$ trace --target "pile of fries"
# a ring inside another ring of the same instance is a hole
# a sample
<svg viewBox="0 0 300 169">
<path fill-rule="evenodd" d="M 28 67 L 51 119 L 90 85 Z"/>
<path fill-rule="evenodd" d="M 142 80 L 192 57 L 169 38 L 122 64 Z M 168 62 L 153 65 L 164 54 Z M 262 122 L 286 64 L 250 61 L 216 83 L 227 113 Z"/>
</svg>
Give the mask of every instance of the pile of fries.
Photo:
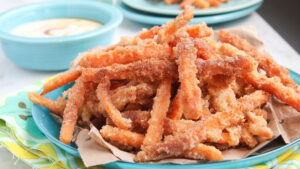
<svg viewBox="0 0 300 169">
<path fill-rule="evenodd" d="M 198 8 L 202 9 L 206 9 L 210 7 L 219 7 L 222 3 L 226 3 L 230 1 L 228 0 L 164 0 L 165 3 L 169 5 L 172 4 L 180 2 L 180 9 L 183 9 L 188 6 L 193 5 Z"/>
<path fill-rule="evenodd" d="M 219 31 L 220 42 L 212 39 L 213 30 L 204 23 L 193 25 L 186 24 L 193 18 L 193 8 L 189 7 L 175 19 L 160 27 L 156 26 L 149 30 L 144 30 L 134 37 L 123 37 L 118 44 L 105 48 L 97 48 L 82 54 L 77 63 L 77 67 L 59 75 L 45 84 L 41 94 L 29 93 L 30 100 L 37 104 L 47 107 L 51 112 L 63 117 L 60 135 L 60 140 L 67 144 L 72 140 L 74 128 L 77 122 L 91 123 L 99 128 L 101 136 L 107 141 L 123 150 L 137 153 L 135 159 L 136 163 L 175 157 L 194 159 L 217 160 L 223 160 L 221 150 L 228 149 L 239 146 L 255 147 L 262 140 L 270 139 L 274 136 L 267 124 L 267 112 L 262 108 L 272 95 L 300 111 L 300 92 L 298 86 L 289 76 L 289 71 L 279 65 L 271 58 L 263 55 L 247 42 L 239 37 L 224 30 Z M 43 97 L 43 95 L 75 80 L 74 85 L 55 101 Z"/>
</svg>

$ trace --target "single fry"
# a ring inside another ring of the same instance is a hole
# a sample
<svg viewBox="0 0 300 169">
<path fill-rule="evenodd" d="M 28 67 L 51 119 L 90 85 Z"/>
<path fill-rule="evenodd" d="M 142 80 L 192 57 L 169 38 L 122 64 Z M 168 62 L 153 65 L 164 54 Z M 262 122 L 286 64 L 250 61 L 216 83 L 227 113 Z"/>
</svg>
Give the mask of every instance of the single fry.
<svg viewBox="0 0 300 169">
<path fill-rule="evenodd" d="M 160 30 L 158 34 L 157 41 L 159 43 L 167 43 L 173 41 L 175 37 L 175 32 L 176 32 L 181 28 L 186 25 L 192 19 L 194 15 L 193 16 L 194 9 L 190 6 L 186 8 L 183 13 L 179 14 L 174 20 L 167 22 L 167 23 L 164 28 Z"/>
<path fill-rule="evenodd" d="M 166 117 L 170 102 L 171 91 L 172 79 L 165 79 L 167 80 L 162 81 L 157 90 L 156 97 L 155 95 L 154 101 L 153 108 L 151 112 L 151 117 L 149 121 L 149 126 L 143 142 L 143 145 L 148 146 L 146 145 L 151 145 L 157 143 L 162 140 L 163 128 L 163 121 L 165 117 Z"/>
<path fill-rule="evenodd" d="M 175 120 L 167 118 L 164 121 L 164 135 L 175 135 L 177 133 L 183 133 L 187 131 L 190 128 L 194 127 L 197 123 L 195 121 L 189 120 L 179 119 L 181 120 Z"/>
<path fill-rule="evenodd" d="M 188 25 L 182 28 L 189 34 L 190 37 L 195 38 L 202 38 L 209 37 L 213 35 L 213 31 L 212 28 L 209 27 L 205 24 L 207 23 L 202 22 L 201 23 L 192 25 Z"/>
<path fill-rule="evenodd" d="M 55 77 L 46 83 L 43 87 L 43 92 L 42 90 L 41 95 L 45 95 L 47 93 L 67 84 L 76 80 L 81 74 L 81 70 L 77 69 L 74 69 L 67 72 L 65 72 Z"/>
<path fill-rule="evenodd" d="M 148 81 L 153 82 L 158 80 L 162 80 L 168 77 L 172 77 L 177 78 L 177 66 L 175 62 L 171 60 L 167 59 L 161 59 L 149 58 L 151 59 L 146 59 L 130 63 L 125 65 L 119 64 L 115 64 L 111 66 L 103 68 L 87 68 L 83 70 L 82 75 L 84 82 L 92 82 L 99 83 L 104 76 L 108 76 L 112 80 L 122 80 L 127 79 L 125 80 L 142 81 Z"/>
<path fill-rule="evenodd" d="M 199 81 L 196 76 L 197 70 L 195 63 L 197 57 L 195 48 L 192 42 L 186 38 L 183 38 L 177 45 L 174 49 L 175 54 L 178 58 L 177 63 L 178 61 L 179 80 L 181 83 L 181 87 L 180 85 L 181 90 L 179 90 L 184 108 L 184 112 L 183 113 L 186 119 L 191 119 L 196 120 L 207 116 L 210 114 L 208 109 L 202 98 L 202 94 L 200 89 L 198 86 Z"/>
<path fill-rule="evenodd" d="M 206 160 L 219 161 L 224 159 L 220 150 L 219 150 L 213 146 L 211 146 L 199 143 L 195 148 L 194 148 L 188 151 L 184 152 L 182 156 L 185 158 L 193 159 L 198 160 Z"/>
<path fill-rule="evenodd" d="M 131 120 L 129 119 L 123 118 L 120 112 L 113 104 L 111 100 L 111 96 L 109 94 L 110 82 L 108 78 L 104 77 L 103 82 L 99 83 L 96 93 L 97 93 L 97 96 L 101 103 L 104 108 L 113 122 L 114 122 L 114 124 L 122 129 L 127 129 L 131 127 Z"/>
<path fill-rule="evenodd" d="M 182 99 L 180 95 L 180 89 L 178 89 L 178 92 L 173 100 L 171 106 L 169 114 L 168 112 L 168 117 L 173 120 L 177 120 L 181 119 L 182 115 L 184 110 L 183 109 Z"/>
<path fill-rule="evenodd" d="M 36 104 L 38 104 L 45 107 L 49 109 L 49 111 L 61 116 L 64 111 L 66 104 L 66 100 L 65 102 L 64 98 L 58 98 L 57 102 L 50 99 L 48 99 L 36 93 L 32 92 L 28 92 L 28 96 L 31 101 Z"/>
<path fill-rule="evenodd" d="M 122 46 L 117 47 L 113 50 L 107 51 L 109 52 L 95 53 L 91 53 L 91 55 L 88 54 L 79 61 L 79 65 L 83 67 L 90 67 L 97 68 L 102 67 L 109 66 L 115 63 L 122 64 L 126 64 L 135 61 L 147 58 L 169 58 L 171 55 L 171 48 L 167 45 L 153 43 L 149 43 L 151 44 L 135 45 L 122 47 Z"/>
<path fill-rule="evenodd" d="M 84 100 L 85 91 L 85 87 L 84 83 L 81 79 L 77 79 L 75 83 L 71 90 L 68 94 L 68 99 L 63 114 L 63 119 L 61 128 L 60 133 L 60 141 L 61 141 L 66 144 L 69 144 L 71 141 L 73 136 L 74 128 L 76 124 L 78 116 L 78 111 L 79 107 L 83 104 Z"/>
<path fill-rule="evenodd" d="M 122 145 L 135 147 L 135 148 L 139 149 L 142 144 L 144 139 L 144 135 L 127 130 L 114 127 L 107 125 L 106 125 L 101 128 L 100 133 L 103 138 L 116 142 Z"/>
<path fill-rule="evenodd" d="M 273 137 L 273 133 L 269 127 L 268 129 L 267 122 L 262 116 L 258 116 L 256 115 L 252 112 L 248 112 L 246 115 L 246 119 L 248 120 L 248 126 L 247 126 L 249 131 L 254 135 L 256 135 L 264 138 L 271 139 Z"/>
</svg>

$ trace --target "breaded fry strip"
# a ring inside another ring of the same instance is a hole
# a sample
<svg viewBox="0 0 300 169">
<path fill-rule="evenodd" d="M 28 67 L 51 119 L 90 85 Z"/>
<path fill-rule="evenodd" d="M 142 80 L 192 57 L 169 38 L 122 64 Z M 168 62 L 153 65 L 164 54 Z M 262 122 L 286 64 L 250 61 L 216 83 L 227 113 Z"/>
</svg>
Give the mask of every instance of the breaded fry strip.
<svg viewBox="0 0 300 169">
<path fill-rule="evenodd" d="M 220 56 L 216 55 L 218 54 L 210 47 L 211 46 L 207 43 L 208 42 L 202 39 L 197 38 L 193 40 L 194 42 L 194 44 L 197 49 L 197 54 L 198 58 L 201 58 L 205 60 L 211 60 L 209 59 L 216 60 L 220 59 Z"/>
<path fill-rule="evenodd" d="M 102 67 L 109 66 L 115 63 L 122 64 L 126 64 L 135 61 L 147 58 L 167 58 L 171 57 L 171 48 L 167 45 L 152 43 L 149 44 L 133 45 L 131 45 L 122 47 L 122 46 L 117 47 L 113 50 L 107 51 L 109 52 L 92 53 L 88 53 L 79 61 L 79 65 L 83 67 L 90 67 L 97 68 Z"/>
<path fill-rule="evenodd" d="M 180 89 L 178 89 L 178 92 L 173 100 L 171 105 L 170 112 L 169 111 L 168 116 L 170 119 L 177 120 L 181 119 L 183 112 L 183 106 L 182 99 L 180 95 L 181 92 L 180 91 L 179 93 Z"/>
<path fill-rule="evenodd" d="M 103 82 L 99 83 L 99 84 L 96 91 L 97 95 L 98 98 L 105 109 L 109 116 L 117 127 L 124 129 L 127 129 L 131 127 L 131 120 L 122 117 L 120 112 L 119 111 L 113 104 L 111 100 L 111 96 L 109 94 L 110 82 L 108 78 L 107 77 L 103 77 Z"/>
<path fill-rule="evenodd" d="M 57 101 L 54 101 L 50 99 L 44 97 L 36 93 L 32 92 L 28 92 L 28 98 L 34 103 L 45 107 L 49 109 L 49 111 L 54 113 L 58 115 L 62 115 L 62 114 L 64 110 L 66 105 L 66 101 L 63 98 L 59 97 Z"/>
<path fill-rule="evenodd" d="M 197 77 L 201 78 L 206 77 L 211 77 L 218 74 L 226 75 L 230 75 L 228 76 L 239 74 L 244 71 L 251 71 L 252 69 L 252 65 L 249 64 L 250 59 L 245 57 L 237 56 L 235 57 L 226 58 L 222 60 L 208 60 L 206 61 L 201 59 L 197 59 L 196 61 L 196 65 L 198 70 L 197 75 Z"/>
<path fill-rule="evenodd" d="M 264 90 L 272 94 L 282 101 L 288 104 L 300 112 L 300 94 L 297 93 L 293 88 L 285 86 L 281 83 L 279 78 L 277 77 L 268 78 L 265 76 L 257 72 L 257 68 L 255 66 L 252 71 L 248 72 L 244 72 L 242 76 L 244 77 L 245 81 L 246 81 L 251 84 L 256 88 L 259 89 Z"/>
<path fill-rule="evenodd" d="M 224 30 L 220 30 L 219 33 L 219 37 L 222 42 L 228 43 L 246 52 L 257 61 L 259 62 L 259 68 L 261 68 L 266 71 L 266 72 L 269 77 L 278 76 L 283 84 L 289 87 L 291 87 L 295 89 L 299 94 L 300 92 L 298 86 L 289 75 L 289 71 L 283 67 L 279 65 L 270 57 L 266 56 L 262 54 L 258 51 L 246 41 L 235 35 L 229 32 Z"/>
<path fill-rule="evenodd" d="M 183 133 L 187 131 L 190 128 L 194 127 L 197 123 L 195 121 L 189 120 L 179 119 L 181 120 L 174 120 L 167 118 L 164 121 L 164 135 L 171 135 L 169 134 L 175 135 L 177 133 Z"/>
<path fill-rule="evenodd" d="M 107 76 L 113 80 L 122 80 L 122 79 L 142 81 L 152 81 L 150 82 L 158 81 L 164 79 L 168 77 L 172 77 L 177 78 L 177 66 L 175 62 L 171 60 L 165 59 L 159 59 L 149 58 L 151 59 L 146 59 L 130 63 L 125 65 L 115 64 L 111 66 L 103 68 L 88 68 L 84 69 L 82 74 L 83 80 L 87 82 L 90 81 L 97 83 L 101 80 L 103 76 Z"/>
<path fill-rule="evenodd" d="M 247 126 L 249 131 L 254 135 L 256 135 L 267 139 L 271 139 L 273 137 L 273 133 L 269 127 L 268 129 L 267 122 L 262 116 L 258 116 L 256 115 L 252 112 L 248 112 L 247 114 L 246 112 L 246 118 L 248 121 L 248 126 Z"/>
<path fill-rule="evenodd" d="M 126 146 L 130 146 L 134 147 L 138 149 L 142 144 L 144 139 L 144 135 L 127 130 L 114 127 L 108 125 L 104 125 L 100 131 L 100 133 L 102 137 L 111 141 L 113 141 Z"/>
<path fill-rule="evenodd" d="M 153 27 L 149 30 L 144 31 L 140 32 L 137 36 L 138 37 L 141 39 L 153 39 L 155 35 L 156 36 L 157 35 L 160 29 L 162 29 L 162 27 L 156 26 Z"/>
<path fill-rule="evenodd" d="M 68 94 L 68 99 L 63 114 L 63 119 L 61 128 L 60 133 L 60 141 L 61 141 L 66 144 L 69 144 L 71 141 L 73 136 L 74 128 L 76 124 L 78 116 L 78 111 L 79 107 L 83 104 L 84 100 L 85 90 L 85 85 L 83 81 L 80 78 L 76 80 L 74 86 L 71 88 L 69 93 Z"/>
<path fill-rule="evenodd" d="M 149 111 L 133 110 L 128 110 L 130 111 L 125 111 L 121 113 L 122 117 L 129 119 L 132 121 L 132 126 L 130 130 L 133 131 L 140 133 L 144 133 L 147 130 L 148 126 L 148 120 L 149 120 L 151 116 Z M 114 126 L 114 124 L 110 118 L 107 118 L 106 120 L 106 124 L 109 125 Z"/>
<path fill-rule="evenodd" d="M 246 126 L 242 126 L 242 130 L 241 135 L 240 142 L 246 145 L 250 148 L 251 148 L 255 147 L 258 143 L 256 138 L 251 134 Z"/>
<path fill-rule="evenodd" d="M 197 8 L 204 9 L 211 7 L 210 6 L 210 5 L 207 1 L 203 0 L 194 0 L 194 4 Z"/>
<path fill-rule="evenodd" d="M 196 147 L 196 144 L 202 142 L 206 140 L 208 135 L 212 136 L 216 136 L 220 137 L 221 133 L 224 128 L 239 124 L 243 121 L 243 114 L 240 110 L 240 108 L 236 108 L 232 110 L 227 112 L 219 112 L 206 118 L 207 119 L 197 122 L 195 127 L 191 128 L 184 133 L 173 136 L 170 136 L 161 143 L 157 143 L 152 145 L 143 147 L 141 151 L 136 155 L 135 160 L 137 162 L 142 162 L 146 161 L 157 160 L 170 157 L 180 157 L 183 153 Z"/>
<path fill-rule="evenodd" d="M 151 118 L 148 123 L 149 123 L 149 126 L 143 142 L 143 145 L 147 146 L 148 145 L 152 145 L 159 142 L 162 138 L 163 130 L 163 122 L 165 118 L 166 117 L 170 102 L 171 91 L 172 79 L 167 79 L 163 81 L 162 81 L 157 90 L 157 93 L 154 99 L 153 110 L 152 108 L 151 114 Z"/>
<path fill-rule="evenodd" d="M 232 126 L 234 127 L 229 127 L 225 129 L 228 132 L 223 132 L 222 135 L 222 137 L 216 142 L 215 143 L 227 144 L 229 146 L 234 146 L 238 145 L 240 140 L 242 130 L 241 132 L 241 126 Z"/>
<path fill-rule="evenodd" d="M 143 99 L 148 98 L 149 98 L 154 95 L 155 89 L 150 84 L 144 83 L 140 83 L 136 85 L 131 85 L 129 84 L 118 88 L 112 91 L 111 92 L 111 96 L 112 102 L 118 110 L 122 110 L 124 108 L 126 104 L 131 103 L 143 103 Z"/>
<path fill-rule="evenodd" d="M 198 85 L 199 81 L 196 76 L 197 70 L 195 63 L 197 57 L 196 52 L 197 52 L 191 40 L 187 38 L 182 38 L 181 40 L 174 49 L 174 54 L 179 59 L 177 60 L 178 64 L 179 80 L 181 83 L 181 87 L 180 85 L 181 90 L 179 90 L 184 108 L 184 115 L 186 119 L 191 119 L 196 120 L 208 116 L 210 113 L 204 102 L 202 98 L 202 93 Z"/>
<path fill-rule="evenodd" d="M 266 121 L 267 119 L 267 117 L 268 113 L 263 109 L 257 109 L 253 110 L 253 113 L 257 116 L 262 116 Z"/>
<path fill-rule="evenodd" d="M 208 37 L 213 35 L 213 31 L 212 28 L 207 26 L 205 22 L 202 22 L 198 24 L 188 25 L 182 28 L 183 29 L 188 33 L 190 37 L 195 38 L 201 38 Z"/>
<path fill-rule="evenodd" d="M 231 109 L 236 105 L 233 104 L 236 104 L 236 99 L 235 94 L 231 87 L 229 85 L 224 87 L 219 87 L 221 86 L 216 87 L 211 85 L 208 88 L 209 95 L 212 96 L 212 100 L 211 104 L 212 104 L 214 109 L 218 112 L 227 111 Z"/>
<path fill-rule="evenodd" d="M 45 84 L 44 83 L 43 90 L 41 93 L 41 95 L 43 95 L 50 92 L 51 91 L 56 89 L 67 84 L 76 80 L 81 74 L 81 70 L 77 69 L 72 69 L 74 70 L 70 70 L 67 72 L 62 73 L 52 79 Z"/>
<path fill-rule="evenodd" d="M 242 105 L 242 112 L 246 113 L 255 109 L 259 107 L 263 104 L 268 102 L 270 98 L 270 94 L 267 93 L 267 92 L 260 90 L 258 90 L 248 95 L 246 95 L 238 99 L 238 103 Z"/>
<path fill-rule="evenodd" d="M 223 160 L 222 152 L 213 146 L 211 146 L 199 143 L 196 147 L 190 150 L 183 153 L 183 157 L 186 158 L 198 160 L 209 160 L 218 161 Z"/>
<path fill-rule="evenodd" d="M 173 41 L 175 37 L 175 32 L 184 26 L 193 18 L 194 14 L 193 15 L 194 10 L 195 9 L 190 6 L 186 8 L 183 13 L 179 14 L 174 20 L 168 21 L 164 28 L 160 30 L 158 34 L 157 41 L 159 43 L 167 43 Z"/>
</svg>

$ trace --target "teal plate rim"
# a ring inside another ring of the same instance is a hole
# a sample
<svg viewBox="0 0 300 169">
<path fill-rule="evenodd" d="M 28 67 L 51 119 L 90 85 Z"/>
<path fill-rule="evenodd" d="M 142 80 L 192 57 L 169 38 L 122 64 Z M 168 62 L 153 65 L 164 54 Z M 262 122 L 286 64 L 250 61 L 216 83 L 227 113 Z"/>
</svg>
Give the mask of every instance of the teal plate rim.
<svg viewBox="0 0 300 169">
<path fill-rule="evenodd" d="M 215 24 L 234 20 L 248 15 L 259 8 L 262 4 L 262 2 L 253 6 L 240 10 L 228 13 L 216 15 L 208 16 L 196 16 L 192 19 L 190 23 L 192 24 L 196 24 L 202 22 L 204 22 L 210 25 L 211 24 Z M 164 24 L 168 21 L 173 19 L 176 17 L 168 16 L 152 15 L 142 12 L 140 12 L 129 7 L 126 4 L 122 3 L 119 6 L 125 17 L 126 17 L 131 20 L 141 23 L 153 25 L 160 25 Z"/>
<path fill-rule="evenodd" d="M 102 165 L 105 167 L 112 168 L 126 169 L 125 168 L 139 169 L 143 168 L 144 169 L 156 168 L 157 169 L 182 169 L 182 167 L 192 169 L 211 169 L 212 167 L 216 167 L 224 169 L 234 168 L 238 168 L 247 167 L 263 163 L 270 160 L 287 151 L 295 146 L 300 143 L 300 137 L 291 143 L 265 153 L 245 158 L 245 159 L 211 163 L 199 164 L 189 164 L 185 165 L 169 164 L 152 164 L 134 163 L 119 161 L 114 162 Z M 60 129 L 60 125 L 50 114 L 48 109 L 37 104 L 33 104 L 32 109 L 32 114 L 34 121 L 43 134 L 52 142 L 67 152 L 78 157 L 80 157 L 75 143 L 65 144 L 59 141 L 58 134 Z M 61 96 L 62 92 L 69 88 L 73 84 L 71 83 L 53 91 L 45 95 L 46 98 L 55 99 L 60 96 Z M 295 81 L 299 86 L 300 82 L 300 75 L 293 71 L 289 70 L 290 71 L 290 75 Z"/>
<path fill-rule="evenodd" d="M 179 8 L 179 4 L 166 5 L 163 1 L 155 2 L 151 2 L 156 0 L 123 0 L 123 3 L 137 10 L 146 12 L 154 14 L 165 15 L 177 15 L 184 11 L 180 9 Z M 223 3 L 220 7 L 216 8 L 200 9 L 195 8 L 194 13 L 195 16 L 209 15 L 213 15 L 218 14 L 229 12 L 240 10 L 254 5 L 262 2 L 264 0 L 231 0 L 227 3 Z"/>
</svg>

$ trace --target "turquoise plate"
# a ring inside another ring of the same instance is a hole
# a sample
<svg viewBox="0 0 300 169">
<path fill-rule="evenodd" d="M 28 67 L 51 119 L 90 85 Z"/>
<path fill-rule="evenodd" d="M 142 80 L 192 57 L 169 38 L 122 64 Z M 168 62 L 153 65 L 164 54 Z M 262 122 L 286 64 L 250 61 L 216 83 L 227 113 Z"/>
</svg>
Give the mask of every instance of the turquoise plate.
<svg viewBox="0 0 300 169">
<path fill-rule="evenodd" d="M 166 5 L 163 0 L 123 0 L 124 3 L 129 6 L 137 10 L 138 10 L 150 13 L 164 15 L 177 15 L 183 11 L 183 10 L 179 9 L 179 4 Z M 240 10 L 245 8 L 250 7 L 263 1 L 264 0 L 231 0 L 227 3 L 223 3 L 220 7 L 216 8 L 212 7 L 213 8 L 203 9 L 198 9 L 196 7 L 194 13 L 196 16 L 201 15 L 212 15 Z"/>
<path fill-rule="evenodd" d="M 149 164 L 135 163 L 123 162 L 119 161 L 106 164 L 104 166 L 108 168 L 125 169 L 161 169 L 213 169 L 211 168 L 227 169 L 247 167 L 266 162 L 287 151 L 300 143 L 300 138 L 299 138 L 291 143 L 274 150 L 258 155 L 239 160 L 220 162 L 200 164 L 181 165 L 171 164 Z M 78 157 L 80 156 L 77 150 L 77 146 L 73 142 L 69 144 L 65 144 L 59 141 L 59 134 L 61 125 L 49 114 L 49 110 L 39 105 L 33 104 L 32 111 L 32 115 L 35 122 L 38 127 L 48 138 L 51 141 L 58 146 L 65 150 L 65 151 Z M 45 95 L 45 97 L 55 100 L 60 96 L 61 96 L 63 91 L 67 90 L 72 84 L 68 84 Z M 295 80 L 297 84 L 300 84 L 300 75 L 292 71 L 291 70 L 290 76 Z"/>
<path fill-rule="evenodd" d="M 262 4 L 263 3 L 260 3 L 253 6 L 237 11 L 223 14 L 215 15 L 208 16 L 194 17 L 190 23 L 195 24 L 202 22 L 206 22 L 208 24 L 215 24 L 229 21 L 237 19 L 248 15 L 252 12 L 258 9 Z M 169 16 L 165 16 L 153 15 L 138 11 L 133 9 L 122 3 L 120 7 L 123 13 L 127 18 L 137 22 L 154 25 L 160 25 L 164 24 L 168 21 L 173 19 L 176 17 Z"/>
</svg>

